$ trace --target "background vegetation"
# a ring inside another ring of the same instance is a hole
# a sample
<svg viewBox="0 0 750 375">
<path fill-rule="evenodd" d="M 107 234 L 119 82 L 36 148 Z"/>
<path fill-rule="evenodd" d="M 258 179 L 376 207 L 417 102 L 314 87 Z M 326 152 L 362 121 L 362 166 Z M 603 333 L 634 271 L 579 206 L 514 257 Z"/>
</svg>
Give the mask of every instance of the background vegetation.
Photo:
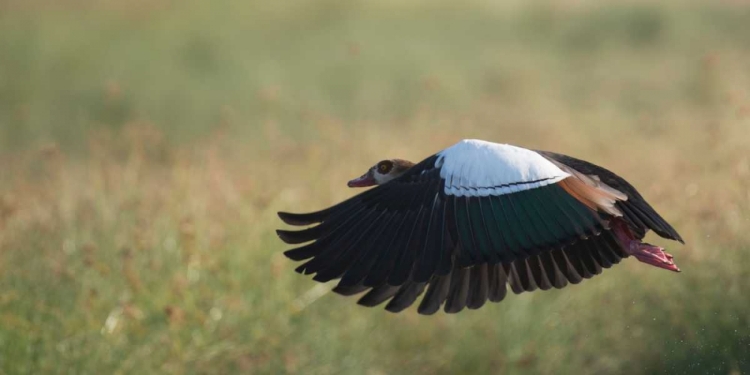
<svg viewBox="0 0 750 375">
<path fill-rule="evenodd" d="M 472 1 L 212 1 L 0 0 L 0 373 L 139 374 L 247 373 L 354 374 L 441 373 L 623 373 L 750 374 L 750 8 L 741 1 Z M 568 153 L 609 167 L 629 179 L 686 238 L 686 246 L 652 237 L 648 240 L 667 246 L 684 272 L 674 274 L 630 260 L 587 282 L 558 291 L 536 292 L 455 315 L 418 316 L 413 309 L 399 315 L 362 307 L 295 273 L 273 231 L 281 225 L 274 212 L 319 209 L 354 194 L 344 183 L 384 157 L 418 160 L 463 138 L 479 138 Z"/>
</svg>

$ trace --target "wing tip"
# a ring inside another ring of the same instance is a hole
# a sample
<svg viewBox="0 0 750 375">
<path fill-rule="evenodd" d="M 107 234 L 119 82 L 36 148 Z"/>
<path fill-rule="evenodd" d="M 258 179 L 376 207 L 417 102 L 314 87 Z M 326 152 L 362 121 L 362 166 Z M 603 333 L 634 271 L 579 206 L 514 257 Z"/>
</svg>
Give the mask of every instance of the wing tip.
<svg viewBox="0 0 750 375">
<path fill-rule="evenodd" d="M 685 243 L 684 239 L 682 237 L 673 227 L 667 223 L 667 225 L 669 225 L 670 233 L 672 237 L 672 239 L 679 242 L 684 245 Z"/>
<path fill-rule="evenodd" d="M 278 217 L 285 223 L 289 225 L 295 225 L 297 226 L 302 225 L 306 225 L 306 219 L 305 221 L 300 217 L 303 215 L 286 212 L 281 211 L 277 212 Z"/>
<path fill-rule="evenodd" d="M 295 240 L 294 235 L 295 231 L 280 230 L 276 230 L 276 233 L 279 238 L 284 242 L 288 244 L 295 244 L 300 243 Z"/>
<path fill-rule="evenodd" d="M 340 284 L 333 288 L 332 291 L 343 296 L 352 296 L 363 292 L 371 288 L 364 286 L 360 284 L 350 285 L 344 285 Z"/>
<path fill-rule="evenodd" d="M 669 223 L 662 219 L 662 224 L 657 227 L 650 226 L 650 225 L 646 227 L 647 231 L 649 229 L 654 231 L 658 235 L 663 238 L 673 240 L 678 242 L 684 245 L 685 243 L 684 239 L 681 236 Z"/>
<path fill-rule="evenodd" d="M 298 226 L 303 226 L 318 223 L 323 221 L 326 211 L 322 211 L 318 212 L 303 214 L 293 213 L 280 211 L 276 213 L 280 219 L 285 223 L 289 225 Z"/>
<path fill-rule="evenodd" d="M 288 258 L 295 261 L 300 261 L 312 258 L 317 254 L 314 252 L 310 251 L 309 246 L 304 246 L 302 247 L 296 248 L 284 251 L 283 254 Z M 297 268 L 300 269 L 304 269 L 307 264 L 304 264 Z"/>
<path fill-rule="evenodd" d="M 308 230 L 295 231 L 278 229 L 276 231 L 277 236 L 284 242 L 291 245 L 301 244 L 317 240 L 319 237 L 317 233 L 312 233 Z"/>
</svg>

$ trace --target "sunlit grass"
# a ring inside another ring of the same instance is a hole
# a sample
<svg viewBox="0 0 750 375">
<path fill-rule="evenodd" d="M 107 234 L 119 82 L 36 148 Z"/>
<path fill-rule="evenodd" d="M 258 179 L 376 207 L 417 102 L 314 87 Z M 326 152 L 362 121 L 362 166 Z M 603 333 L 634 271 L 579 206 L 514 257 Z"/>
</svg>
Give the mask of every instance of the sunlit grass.
<svg viewBox="0 0 750 375">
<path fill-rule="evenodd" d="M 276 8 L 220 2 L 211 6 L 194 4 L 88 13 L 13 7 L 15 17 L 0 15 L 0 48 L 13 54 L 0 54 L 0 300 L 0 372 L 9 373 L 586 373 L 744 373 L 750 371 L 750 301 L 746 297 L 750 276 L 750 54 L 748 13 L 731 7 L 679 5 L 562 8 L 551 5 L 507 8 L 379 5 L 326 2 Z M 327 206 L 354 194 L 344 183 L 383 157 L 400 157 L 417 161 L 463 138 L 478 138 L 567 153 L 608 167 L 628 178 L 686 239 L 685 247 L 650 236 L 648 240 L 667 246 L 684 272 L 677 275 L 629 260 L 587 282 L 561 290 L 508 297 L 505 302 L 454 315 L 418 316 L 413 308 L 399 315 L 361 307 L 294 272 L 273 229 L 281 227 L 276 210 L 307 211 Z"/>
</svg>

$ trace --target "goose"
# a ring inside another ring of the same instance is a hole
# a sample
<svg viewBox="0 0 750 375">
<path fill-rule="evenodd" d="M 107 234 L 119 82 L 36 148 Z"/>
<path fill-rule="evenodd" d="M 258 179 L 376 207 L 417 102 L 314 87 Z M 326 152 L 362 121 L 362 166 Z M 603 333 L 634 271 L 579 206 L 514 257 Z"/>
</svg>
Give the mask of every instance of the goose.
<svg viewBox="0 0 750 375">
<path fill-rule="evenodd" d="M 646 264 L 676 272 L 680 271 L 666 249 L 641 241 L 649 230 L 664 238 L 685 243 L 677 231 L 656 212 L 630 183 L 607 169 L 566 155 L 467 138 L 415 164 L 401 159 L 383 160 L 371 167 L 360 177 L 347 182 L 351 188 L 374 187 L 329 208 L 309 213 L 277 212 L 280 219 L 290 226 L 309 226 L 301 230 L 278 230 L 277 234 L 286 244 L 301 245 L 284 253 L 290 259 L 305 262 L 295 269 L 319 282 L 339 281 L 332 291 L 345 296 L 363 293 L 357 304 L 372 307 L 388 301 L 384 309 L 394 313 L 407 309 L 424 293 L 417 310 L 419 314 L 430 315 L 443 308 L 446 313 L 456 313 L 465 309 L 479 309 L 487 300 L 500 303 L 506 296 L 508 287 L 515 294 L 537 290 L 559 289 L 592 277 L 631 256 Z"/>
</svg>

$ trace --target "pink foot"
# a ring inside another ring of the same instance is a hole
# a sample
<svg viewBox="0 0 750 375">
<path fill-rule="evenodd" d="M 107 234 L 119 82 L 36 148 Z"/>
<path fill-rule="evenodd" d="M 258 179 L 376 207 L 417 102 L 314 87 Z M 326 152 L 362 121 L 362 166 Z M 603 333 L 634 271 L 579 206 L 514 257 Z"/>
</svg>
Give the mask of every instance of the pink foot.
<svg viewBox="0 0 750 375">
<path fill-rule="evenodd" d="M 612 228 L 617 236 L 625 252 L 635 257 L 640 261 L 654 266 L 676 272 L 680 272 L 680 270 L 673 261 L 673 256 L 666 252 L 664 248 L 646 243 L 642 243 L 641 241 L 635 238 L 626 224 L 618 220 L 612 221 Z"/>
<path fill-rule="evenodd" d="M 627 252 L 635 257 L 640 261 L 657 267 L 677 272 L 680 272 L 680 270 L 673 261 L 673 256 L 670 254 L 665 252 L 664 248 L 645 243 L 636 240 L 632 240 L 628 249 L 625 250 Z"/>
</svg>

